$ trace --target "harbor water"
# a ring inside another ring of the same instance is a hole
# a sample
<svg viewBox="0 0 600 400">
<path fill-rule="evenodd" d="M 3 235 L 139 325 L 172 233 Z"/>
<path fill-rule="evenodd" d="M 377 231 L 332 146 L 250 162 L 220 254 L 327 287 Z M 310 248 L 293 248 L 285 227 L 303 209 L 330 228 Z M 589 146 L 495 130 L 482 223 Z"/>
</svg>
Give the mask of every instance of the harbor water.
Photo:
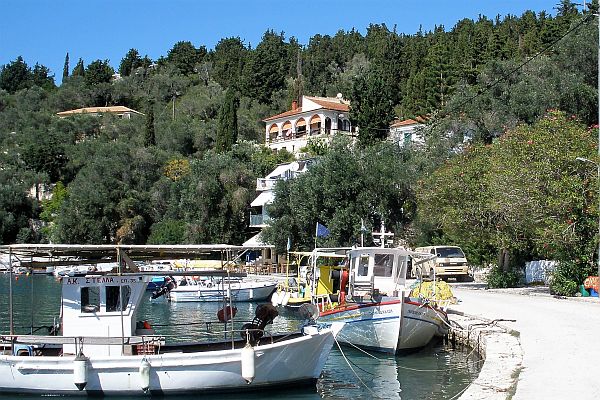
<svg viewBox="0 0 600 400">
<path fill-rule="evenodd" d="M 419 351 L 409 355 L 395 356 L 363 352 L 347 346 L 334 346 L 316 387 L 291 388 L 283 390 L 272 390 L 253 393 L 200 396 L 177 396 L 179 400 L 200 398 L 237 399 L 366 399 L 376 398 L 387 399 L 427 399 L 431 400 L 454 399 L 473 381 L 480 371 L 482 359 L 470 349 L 441 343 L 434 343 Z M 212 338 L 215 332 L 222 329 L 223 324 L 217 322 L 217 311 L 224 306 L 219 303 L 170 303 L 163 298 L 151 301 L 149 291 L 142 302 L 138 319 L 148 321 L 154 328 L 157 334 L 165 336 L 167 340 L 183 342 Z M 13 275 L 13 316 L 16 334 L 48 334 L 48 330 L 59 317 L 60 309 L 60 283 L 53 276 L 37 275 Z M 8 333 L 9 309 L 9 274 L 2 274 L 0 278 L 0 333 Z M 296 329 L 301 323 L 297 316 L 282 309 L 279 316 L 269 328 L 273 333 Z M 237 303 L 236 321 L 250 321 L 254 315 L 257 303 Z M 22 396 L 18 399 L 31 399 L 40 397 Z"/>
</svg>

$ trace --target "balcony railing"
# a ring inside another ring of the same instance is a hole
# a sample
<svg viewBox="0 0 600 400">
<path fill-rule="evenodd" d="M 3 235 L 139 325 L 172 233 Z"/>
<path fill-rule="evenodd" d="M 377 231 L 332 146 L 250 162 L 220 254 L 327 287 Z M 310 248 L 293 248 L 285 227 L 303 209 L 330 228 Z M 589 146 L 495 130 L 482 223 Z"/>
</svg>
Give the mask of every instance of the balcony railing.
<svg viewBox="0 0 600 400">
<path fill-rule="evenodd" d="M 352 136 L 356 135 L 355 134 L 355 130 L 353 127 L 351 131 L 332 129 L 318 128 L 320 129 L 313 129 L 308 132 L 292 132 L 291 134 L 287 135 L 278 136 L 273 138 L 269 138 L 268 143 L 274 143 L 283 142 L 301 139 L 305 139 L 314 137 L 327 136 L 341 134 Z"/>
<path fill-rule="evenodd" d="M 271 219 L 268 215 L 260 214 L 252 214 L 251 212 L 250 217 L 250 222 L 249 226 L 252 227 L 259 227 L 267 225 L 270 221 Z"/>
<path fill-rule="evenodd" d="M 257 178 L 257 182 L 256 189 L 257 191 L 272 190 L 275 186 L 278 180 L 279 179 L 261 178 Z"/>
</svg>

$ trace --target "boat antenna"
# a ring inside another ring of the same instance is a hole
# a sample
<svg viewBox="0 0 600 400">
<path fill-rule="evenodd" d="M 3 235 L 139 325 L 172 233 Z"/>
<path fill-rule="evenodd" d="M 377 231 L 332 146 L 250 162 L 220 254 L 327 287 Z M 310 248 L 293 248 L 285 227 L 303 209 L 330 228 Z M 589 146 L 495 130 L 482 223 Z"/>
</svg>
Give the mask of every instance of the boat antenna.
<svg viewBox="0 0 600 400">
<path fill-rule="evenodd" d="M 385 223 L 382 217 L 381 222 L 380 232 L 373 232 L 372 235 L 375 242 L 380 242 L 380 247 L 385 249 L 385 245 L 388 239 L 386 238 L 388 237 L 392 238 L 395 234 L 391 232 L 386 232 Z"/>
<path fill-rule="evenodd" d="M 364 224 L 364 220 L 365 219 L 361 218 L 361 247 L 364 247 L 364 233 L 366 229 Z"/>
</svg>

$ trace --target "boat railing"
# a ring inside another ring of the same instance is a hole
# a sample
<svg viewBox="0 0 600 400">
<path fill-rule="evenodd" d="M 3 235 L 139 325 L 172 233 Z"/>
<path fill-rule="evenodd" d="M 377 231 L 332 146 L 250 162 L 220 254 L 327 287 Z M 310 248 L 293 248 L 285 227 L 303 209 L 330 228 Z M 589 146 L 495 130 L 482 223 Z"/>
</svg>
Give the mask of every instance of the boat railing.
<svg viewBox="0 0 600 400">
<path fill-rule="evenodd" d="M 159 354 L 161 347 L 166 345 L 166 336 L 159 336 L 155 335 L 149 336 L 113 337 L 52 336 L 32 335 L 0 335 L 0 349 L 12 351 L 19 345 L 25 345 L 40 349 L 46 346 L 75 345 L 75 349 L 87 346 L 114 346 L 116 345 L 135 346 L 137 350 L 137 354 Z M 276 342 L 275 337 L 282 334 L 272 332 L 258 328 L 251 328 L 247 327 L 239 329 L 231 329 L 215 332 L 204 332 L 203 339 L 208 339 L 209 341 L 198 342 L 198 344 L 204 344 L 208 345 L 215 342 L 210 340 L 221 341 L 231 341 L 232 350 L 235 348 L 235 343 L 246 340 L 252 340 L 256 342 L 265 340 L 268 343 L 272 344 Z M 177 346 L 183 343 L 172 342 L 171 345 Z"/>
<path fill-rule="evenodd" d="M 164 342 L 165 336 L 158 336 L 154 335 L 150 336 L 112 337 L 75 336 L 58 336 L 36 335 L 0 335 L 0 345 L 13 343 L 18 344 L 43 345 L 46 344 L 55 345 L 74 344 L 78 345 L 82 344 L 89 345 L 134 345 L 148 343 L 155 343 Z"/>
<path fill-rule="evenodd" d="M 318 295 L 313 295 L 313 297 L 312 302 L 322 311 L 329 309 L 331 309 L 333 306 L 331 299 L 329 295 L 330 294 L 316 294 Z"/>
</svg>

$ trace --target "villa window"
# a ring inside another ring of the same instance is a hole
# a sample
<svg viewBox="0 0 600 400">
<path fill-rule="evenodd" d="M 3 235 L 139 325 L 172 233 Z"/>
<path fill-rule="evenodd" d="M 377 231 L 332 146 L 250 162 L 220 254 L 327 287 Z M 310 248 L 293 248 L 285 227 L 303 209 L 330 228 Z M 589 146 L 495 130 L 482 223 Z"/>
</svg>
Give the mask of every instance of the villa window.
<svg viewBox="0 0 600 400">
<path fill-rule="evenodd" d="M 100 310 L 100 291 L 98 287 L 81 287 L 81 313 L 94 313 Z"/>
</svg>

